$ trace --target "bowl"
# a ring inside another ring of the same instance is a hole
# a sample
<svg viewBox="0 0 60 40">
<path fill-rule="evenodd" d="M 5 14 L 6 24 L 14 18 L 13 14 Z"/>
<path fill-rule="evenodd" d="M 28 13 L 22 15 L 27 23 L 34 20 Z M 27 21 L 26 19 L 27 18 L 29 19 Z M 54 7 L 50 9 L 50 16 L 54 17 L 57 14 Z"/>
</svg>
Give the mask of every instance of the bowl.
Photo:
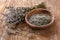
<svg viewBox="0 0 60 40">
<path fill-rule="evenodd" d="M 25 17 L 25 20 L 28 25 L 33 28 L 45 28 L 53 24 L 54 20 L 54 14 L 49 11 L 46 9 L 40 8 L 36 8 L 38 9 L 35 9 L 27 13 Z M 43 12 L 44 11 L 48 12 L 50 13 L 45 13 L 43 14 L 47 14 L 51 16 L 51 20 L 48 24 L 39 26 L 32 24 L 28 21 L 31 16 L 35 14 L 37 14 Z"/>
</svg>

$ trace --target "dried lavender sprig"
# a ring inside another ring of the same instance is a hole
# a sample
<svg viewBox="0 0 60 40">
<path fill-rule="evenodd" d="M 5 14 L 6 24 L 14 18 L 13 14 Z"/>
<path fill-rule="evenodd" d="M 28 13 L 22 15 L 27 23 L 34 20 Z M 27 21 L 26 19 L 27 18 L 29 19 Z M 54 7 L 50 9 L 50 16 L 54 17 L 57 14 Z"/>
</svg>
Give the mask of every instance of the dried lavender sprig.
<svg viewBox="0 0 60 40">
<path fill-rule="evenodd" d="M 17 25 L 25 20 L 25 17 L 27 10 L 31 9 L 28 7 L 16 7 L 18 8 L 11 7 L 7 7 L 5 8 L 9 9 L 10 12 L 6 14 L 5 13 L 6 20 L 5 18 L 6 26 L 7 24 L 9 28 L 16 28 Z"/>
</svg>

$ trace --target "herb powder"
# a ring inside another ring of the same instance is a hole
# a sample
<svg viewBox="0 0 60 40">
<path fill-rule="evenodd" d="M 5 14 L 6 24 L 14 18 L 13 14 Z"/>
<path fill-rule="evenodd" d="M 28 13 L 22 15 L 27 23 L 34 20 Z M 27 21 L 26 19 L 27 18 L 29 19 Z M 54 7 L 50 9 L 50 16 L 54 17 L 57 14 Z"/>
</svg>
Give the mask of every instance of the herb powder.
<svg viewBox="0 0 60 40">
<path fill-rule="evenodd" d="M 30 23 L 38 26 L 44 25 L 50 23 L 51 19 L 51 16 L 46 14 L 41 13 L 39 14 L 35 14 L 30 17 L 29 20 Z"/>
</svg>

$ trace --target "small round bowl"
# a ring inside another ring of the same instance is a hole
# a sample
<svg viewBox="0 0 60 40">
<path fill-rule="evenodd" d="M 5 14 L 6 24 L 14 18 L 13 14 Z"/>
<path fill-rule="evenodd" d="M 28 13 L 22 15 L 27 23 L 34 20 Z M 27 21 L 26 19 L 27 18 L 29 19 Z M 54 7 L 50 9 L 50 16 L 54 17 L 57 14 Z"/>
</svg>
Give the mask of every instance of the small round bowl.
<svg viewBox="0 0 60 40">
<path fill-rule="evenodd" d="M 52 13 L 46 9 L 38 8 L 36 9 L 35 9 L 27 13 L 25 17 L 25 20 L 28 25 L 30 25 L 30 27 L 35 28 L 45 28 L 51 25 L 51 23 L 52 25 L 54 21 L 54 17 L 53 13 Z M 32 24 L 28 21 L 31 16 L 35 14 L 43 12 L 44 11 L 49 12 L 45 14 L 47 14 L 50 15 L 52 19 L 51 22 L 45 25 L 38 26 L 33 24 Z"/>
</svg>

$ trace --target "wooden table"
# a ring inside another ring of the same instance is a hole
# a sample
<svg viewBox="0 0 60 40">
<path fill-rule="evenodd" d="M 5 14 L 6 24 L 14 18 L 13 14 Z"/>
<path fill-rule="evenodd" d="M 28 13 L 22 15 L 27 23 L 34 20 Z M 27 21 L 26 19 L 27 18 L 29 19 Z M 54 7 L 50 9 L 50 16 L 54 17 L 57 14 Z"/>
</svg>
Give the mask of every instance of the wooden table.
<svg viewBox="0 0 60 40">
<path fill-rule="evenodd" d="M 0 0 L 0 40 L 60 40 L 60 6 L 59 5 L 60 5 L 60 0 Z M 21 32 L 19 35 L 17 34 L 17 35 L 7 35 L 7 33 L 6 33 L 6 26 L 4 20 L 6 18 L 2 14 L 7 12 L 7 9 L 5 7 L 8 7 L 8 6 L 20 7 L 20 6 L 25 7 L 28 6 L 30 7 L 38 4 L 42 2 L 45 2 L 47 9 L 50 10 L 55 15 L 55 21 L 54 24 L 49 28 L 44 30 L 33 30 L 29 28 L 29 26 L 26 23 L 23 23 L 22 25 L 19 25 L 20 27 L 22 27 L 22 31 L 20 31 Z M 25 30 L 23 30 L 24 28 Z M 23 26 L 22 25 L 23 25 Z"/>
</svg>

